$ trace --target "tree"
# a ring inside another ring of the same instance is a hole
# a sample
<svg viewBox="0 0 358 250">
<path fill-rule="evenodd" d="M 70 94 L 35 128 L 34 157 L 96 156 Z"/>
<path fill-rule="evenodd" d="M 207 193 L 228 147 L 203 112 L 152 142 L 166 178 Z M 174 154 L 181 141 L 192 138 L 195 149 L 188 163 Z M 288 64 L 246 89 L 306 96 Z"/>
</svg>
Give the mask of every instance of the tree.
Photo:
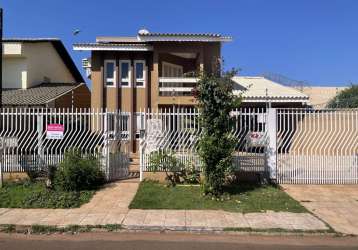
<svg viewBox="0 0 358 250">
<path fill-rule="evenodd" d="M 350 87 L 340 92 L 331 100 L 330 101 L 327 106 L 329 108 L 358 108 L 358 85 L 353 85 L 353 83 Z"/>
<path fill-rule="evenodd" d="M 225 182 L 225 178 L 232 168 L 232 154 L 235 148 L 235 138 L 230 133 L 233 121 L 230 115 L 231 110 L 239 106 L 241 99 L 233 94 L 233 84 L 232 77 L 237 74 L 237 70 L 232 70 L 227 72 L 204 73 L 200 73 L 197 87 L 194 94 L 198 102 L 200 111 L 200 121 L 202 129 L 202 133 L 199 140 L 199 154 L 203 163 L 203 171 L 205 179 L 203 185 L 205 193 L 220 196 L 223 192 L 223 187 Z"/>
</svg>

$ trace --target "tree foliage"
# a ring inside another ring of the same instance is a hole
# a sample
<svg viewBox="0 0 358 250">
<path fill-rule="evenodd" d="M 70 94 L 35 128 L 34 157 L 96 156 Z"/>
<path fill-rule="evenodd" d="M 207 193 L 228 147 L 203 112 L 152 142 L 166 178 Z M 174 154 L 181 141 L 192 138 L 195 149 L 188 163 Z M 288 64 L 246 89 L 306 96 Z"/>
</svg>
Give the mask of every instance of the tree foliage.
<svg viewBox="0 0 358 250">
<path fill-rule="evenodd" d="M 350 85 L 352 86 L 340 92 L 331 100 L 330 101 L 327 106 L 329 108 L 358 108 L 358 85 Z"/>
<path fill-rule="evenodd" d="M 229 115 L 233 108 L 237 108 L 242 100 L 233 94 L 233 84 L 232 77 L 237 74 L 237 70 L 232 70 L 227 72 L 217 72 L 209 74 L 205 73 L 201 73 L 195 95 L 199 105 L 201 126 L 203 130 L 199 142 L 199 154 L 203 162 L 203 170 L 205 178 L 204 188 L 204 192 L 217 196 L 222 194 L 226 176 L 231 171 L 232 165 L 232 156 L 235 146 L 235 139 L 229 134 L 232 127 L 232 119 Z"/>
</svg>

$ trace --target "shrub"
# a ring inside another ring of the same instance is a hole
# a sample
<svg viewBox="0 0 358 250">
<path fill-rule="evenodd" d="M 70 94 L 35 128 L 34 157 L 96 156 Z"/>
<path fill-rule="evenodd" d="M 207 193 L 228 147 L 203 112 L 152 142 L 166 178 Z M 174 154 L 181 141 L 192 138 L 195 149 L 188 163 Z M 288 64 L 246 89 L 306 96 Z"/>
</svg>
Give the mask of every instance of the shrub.
<svg viewBox="0 0 358 250">
<path fill-rule="evenodd" d="M 71 191 L 92 190 L 97 188 L 104 183 L 105 180 L 104 175 L 100 168 L 99 161 L 92 157 L 83 157 L 78 150 L 69 150 L 65 155 L 64 160 L 60 164 L 58 169 L 55 174 L 54 181 L 54 188 L 64 191 Z"/>
<path fill-rule="evenodd" d="M 340 92 L 331 100 L 329 102 L 327 106 L 329 108 L 358 108 L 358 85 L 356 85 L 352 84 L 350 87 Z"/>
<path fill-rule="evenodd" d="M 231 110 L 239 106 L 241 98 L 236 97 L 233 93 L 233 84 L 232 77 L 238 72 L 234 70 L 227 72 L 223 72 L 219 69 L 218 71 L 210 74 L 201 73 L 195 95 L 199 103 L 200 115 L 200 121 L 202 128 L 202 132 L 199 141 L 199 154 L 203 162 L 203 170 L 205 178 L 204 186 L 204 192 L 209 193 L 216 196 L 220 196 L 223 192 L 223 187 L 227 175 L 232 168 L 232 154 L 235 148 L 235 139 L 230 135 L 233 120 L 230 116 Z"/>
<path fill-rule="evenodd" d="M 23 199 L 21 208 L 68 208 L 79 207 L 90 200 L 92 196 L 94 191 L 67 192 L 55 191 L 47 190 L 46 189 L 42 190 L 34 191 Z"/>
<path fill-rule="evenodd" d="M 179 173 L 183 166 L 178 160 L 175 156 L 163 150 L 158 150 L 160 151 L 155 151 L 150 154 L 150 170 L 154 172 L 163 171 L 165 172 L 166 176 L 166 180 L 168 184 L 168 186 L 175 186 L 180 180 Z"/>
<path fill-rule="evenodd" d="M 163 150 L 159 150 L 151 153 L 149 158 L 150 160 L 150 170 L 154 172 L 164 171 L 166 175 L 166 179 L 168 186 L 174 186 L 178 183 L 182 183 L 195 184 L 199 183 L 200 176 L 199 171 L 196 170 L 194 165 L 190 164 L 191 165 L 186 166 L 177 159 L 174 155 L 169 152 Z"/>
</svg>

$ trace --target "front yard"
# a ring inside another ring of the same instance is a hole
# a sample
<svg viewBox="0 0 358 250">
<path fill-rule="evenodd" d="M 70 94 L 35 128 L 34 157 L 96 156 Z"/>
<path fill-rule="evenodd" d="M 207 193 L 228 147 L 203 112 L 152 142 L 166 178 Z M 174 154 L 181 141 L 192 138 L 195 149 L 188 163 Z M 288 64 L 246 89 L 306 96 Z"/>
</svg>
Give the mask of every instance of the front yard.
<svg viewBox="0 0 358 250">
<path fill-rule="evenodd" d="M 157 182 L 149 181 L 143 181 L 140 185 L 136 195 L 130 205 L 130 209 L 173 209 L 222 210 L 234 212 L 251 213 L 251 212 L 280 211 L 300 213 L 308 211 L 283 191 L 276 187 L 269 185 L 261 186 L 246 184 L 241 184 L 229 187 L 226 187 L 225 191 L 230 199 L 225 199 L 222 201 L 212 200 L 212 198 L 202 195 L 201 186 L 188 186 L 178 185 L 175 187 L 167 187 Z"/>
<path fill-rule="evenodd" d="M 89 202 L 95 192 L 96 191 L 73 191 L 69 192 L 53 190 L 47 189 L 44 182 L 40 181 L 34 182 L 28 181 L 18 183 L 5 183 L 3 188 L 0 188 L 0 208 L 71 208 L 78 207 L 85 203 Z"/>
</svg>

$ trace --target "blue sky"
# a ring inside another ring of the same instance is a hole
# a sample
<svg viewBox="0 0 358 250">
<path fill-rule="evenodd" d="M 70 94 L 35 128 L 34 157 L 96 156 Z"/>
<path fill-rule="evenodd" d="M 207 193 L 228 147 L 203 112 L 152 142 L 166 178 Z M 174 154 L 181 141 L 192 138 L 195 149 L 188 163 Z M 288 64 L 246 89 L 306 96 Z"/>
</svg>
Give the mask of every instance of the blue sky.
<svg viewBox="0 0 358 250">
<path fill-rule="evenodd" d="M 223 45 L 223 53 L 226 68 L 237 67 L 242 68 L 241 75 L 255 75 L 267 72 L 277 73 L 296 80 L 304 80 L 313 85 L 345 85 L 358 80 L 358 0 L 235 0 L 182 0 L 178 1 L 162 0 L 142 0 L 130 1 L 108 0 L 104 1 L 86 0 L 59 0 L 55 1 L 43 0 L 0 0 L 0 6 L 4 8 L 4 34 L 8 37 L 58 37 L 62 39 L 79 68 L 82 59 L 88 54 L 71 50 L 73 42 L 94 41 L 97 35 L 135 35 L 139 28 L 144 27 L 154 32 L 210 32 L 231 35 L 234 41 Z M 78 28 L 82 31 L 78 36 L 73 36 L 72 31 Z"/>
</svg>

